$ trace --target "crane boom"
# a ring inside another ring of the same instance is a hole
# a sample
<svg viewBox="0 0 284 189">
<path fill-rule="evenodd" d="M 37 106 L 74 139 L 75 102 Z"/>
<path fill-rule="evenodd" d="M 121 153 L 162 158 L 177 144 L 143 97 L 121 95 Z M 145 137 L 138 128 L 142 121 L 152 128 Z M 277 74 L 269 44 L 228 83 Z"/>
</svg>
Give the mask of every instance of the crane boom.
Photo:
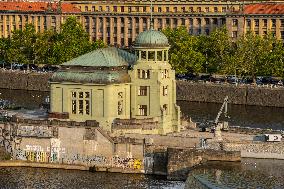
<svg viewBox="0 0 284 189">
<path fill-rule="evenodd" d="M 228 97 L 227 95 L 224 99 L 224 101 L 215 119 L 215 125 L 217 125 L 220 117 L 223 111 L 223 109 L 225 109 L 224 112 L 225 117 L 227 117 L 227 107 L 228 101 Z"/>
</svg>

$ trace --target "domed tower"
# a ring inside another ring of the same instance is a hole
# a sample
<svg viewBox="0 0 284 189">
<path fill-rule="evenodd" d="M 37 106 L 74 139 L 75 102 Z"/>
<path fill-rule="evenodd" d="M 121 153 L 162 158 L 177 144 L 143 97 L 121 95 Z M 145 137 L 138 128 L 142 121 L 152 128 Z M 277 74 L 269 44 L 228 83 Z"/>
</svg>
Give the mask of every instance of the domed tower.
<svg viewBox="0 0 284 189">
<path fill-rule="evenodd" d="M 170 47 L 166 36 L 162 32 L 151 29 L 139 34 L 135 41 L 134 48 L 137 61 L 129 72 L 131 79 L 131 117 L 139 119 L 148 118 L 153 118 L 159 120 L 160 125 L 159 128 L 159 134 L 164 134 L 180 130 L 180 109 L 176 102 L 176 88 L 175 73 L 168 61 L 168 52 Z"/>
<path fill-rule="evenodd" d="M 103 129 L 110 131 L 112 122 L 115 118 L 128 119 L 130 118 L 130 79 L 128 72 L 128 67 L 136 61 L 136 57 L 134 55 L 122 50 L 113 47 L 111 48 L 102 48 L 83 55 L 69 61 L 61 65 L 61 69 L 53 74 L 50 82 L 51 90 L 50 95 L 51 97 L 50 101 L 51 105 L 50 111 L 54 118 L 63 118 L 69 120 L 83 122 L 87 120 L 96 120 Z M 67 116 L 61 116 L 61 114 L 66 114 Z"/>
</svg>

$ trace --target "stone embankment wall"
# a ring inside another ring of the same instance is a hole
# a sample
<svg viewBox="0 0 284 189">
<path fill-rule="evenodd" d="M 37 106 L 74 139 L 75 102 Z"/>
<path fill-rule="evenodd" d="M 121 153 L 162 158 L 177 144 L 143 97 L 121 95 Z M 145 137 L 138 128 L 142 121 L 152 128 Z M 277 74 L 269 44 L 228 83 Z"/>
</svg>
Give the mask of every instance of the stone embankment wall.
<svg viewBox="0 0 284 189">
<path fill-rule="evenodd" d="M 187 177 L 190 170 L 195 166 L 207 161 L 240 161 L 241 159 L 240 152 L 231 151 L 215 150 L 205 149 L 207 150 L 197 149 L 184 149 L 172 148 L 168 148 L 167 152 L 168 156 L 168 160 L 167 171 L 168 173 L 167 178 L 173 180 L 185 180 Z"/>
<path fill-rule="evenodd" d="M 29 90 L 45 91 L 49 91 L 49 88 L 48 81 L 52 74 L 53 73 L 43 73 L 29 72 L 29 73 L 21 71 L 0 70 L 0 80 L 1 80 L 0 84 L 0 88 L 12 89 Z"/>
<path fill-rule="evenodd" d="M 252 158 L 273 159 L 284 159 L 284 143 L 282 142 L 262 142 L 248 141 L 246 142 L 210 142 L 207 147 L 209 149 L 216 150 L 233 151 L 237 151 L 241 152 L 241 157 Z"/>
<path fill-rule="evenodd" d="M 254 105 L 265 106 L 284 107 L 284 87 L 275 88 L 263 87 L 244 85 L 237 86 L 230 84 L 221 84 L 199 83 L 195 83 L 184 81 L 177 81 L 177 100 L 182 100 L 191 101 L 202 102 L 223 103 L 225 96 L 229 96 L 229 103 L 236 104 Z"/>
</svg>

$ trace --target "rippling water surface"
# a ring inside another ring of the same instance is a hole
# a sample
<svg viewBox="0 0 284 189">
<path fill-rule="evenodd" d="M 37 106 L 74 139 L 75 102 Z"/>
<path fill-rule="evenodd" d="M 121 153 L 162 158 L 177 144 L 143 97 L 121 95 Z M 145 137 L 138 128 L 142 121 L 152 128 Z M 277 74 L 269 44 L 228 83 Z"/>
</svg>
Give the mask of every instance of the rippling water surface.
<svg viewBox="0 0 284 189">
<path fill-rule="evenodd" d="M 227 162 L 209 162 L 206 164 L 198 167 L 192 171 L 190 175 L 195 177 L 203 183 L 208 186 L 215 186 L 215 188 L 232 189 L 284 189 L 284 160 L 250 159 L 244 158 L 241 162 L 237 162 L 231 163 Z M 188 179 L 186 185 L 186 189 L 194 188 Z"/>
<path fill-rule="evenodd" d="M 124 188 L 137 189 L 173 189 L 171 188 L 180 189 L 184 189 L 184 182 L 180 181 L 167 181 L 160 177 L 156 177 L 139 174 L 131 174 L 109 173 L 100 172 L 92 173 L 87 171 L 67 170 L 54 169 L 32 168 L 0 168 L 0 188 L 11 189 L 44 189 L 42 188 L 51 189 L 118 189 Z"/>
</svg>

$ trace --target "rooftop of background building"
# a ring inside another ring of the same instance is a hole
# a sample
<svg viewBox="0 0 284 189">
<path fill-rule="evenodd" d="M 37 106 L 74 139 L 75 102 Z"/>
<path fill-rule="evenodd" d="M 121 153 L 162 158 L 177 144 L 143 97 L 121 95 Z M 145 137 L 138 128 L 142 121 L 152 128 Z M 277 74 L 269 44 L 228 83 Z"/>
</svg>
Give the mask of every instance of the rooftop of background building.
<svg viewBox="0 0 284 189">
<path fill-rule="evenodd" d="M 258 4 L 254 4 L 246 5 L 244 8 L 243 13 L 246 14 L 284 14 L 284 4 L 274 3 L 264 3 L 260 4 L 260 3 Z"/>
<path fill-rule="evenodd" d="M 53 3 L 49 4 L 51 5 L 49 8 L 48 2 L 0 2 L 0 11 L 15 11 L 34 12 L 45 12 L 49 11 L 54 12 L 58 11 L 59 3 Z M 77 13 L 81 12 L 79 8 L 77 8 L 73 5 L 69 3 L 61 3 L 61 12 L 64 13 Z"/>
</svg>

